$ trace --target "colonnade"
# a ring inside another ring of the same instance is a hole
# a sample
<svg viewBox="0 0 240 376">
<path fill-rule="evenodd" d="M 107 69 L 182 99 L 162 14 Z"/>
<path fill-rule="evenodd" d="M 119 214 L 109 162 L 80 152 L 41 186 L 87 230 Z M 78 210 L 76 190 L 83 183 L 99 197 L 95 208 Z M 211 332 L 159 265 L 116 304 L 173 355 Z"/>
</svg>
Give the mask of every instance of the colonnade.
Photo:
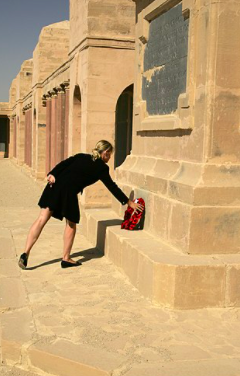
<svg viewBox="0 0 240 376">
<path fill-rule="evenodd" d="M 30 167 L 32 167 L 32 120 L 32 102 L 31 102 L 23 108 L 23 113 L 25 116 L 25 130 L 24 149 L 24 163 Z"/>
<path fill-rule="evenodd" d="M 10 131 L 11 133 L 11 129 L 12 127 L 13 137 L 13 157 L 16 158 L 17 158 L 17 122 L 16 115 L 15 115 L 11 117 L 10 122 Z"/>
<path fill-rule="evenodd" d="M 68 156 L 68 139 L 69 117 L 69 81 L 66 81 L 44 94 L 42 98 L 42 103 L 45 108 L 46 106 L 46 172 L 50 171 L 55 165 Z"/>
</svg>

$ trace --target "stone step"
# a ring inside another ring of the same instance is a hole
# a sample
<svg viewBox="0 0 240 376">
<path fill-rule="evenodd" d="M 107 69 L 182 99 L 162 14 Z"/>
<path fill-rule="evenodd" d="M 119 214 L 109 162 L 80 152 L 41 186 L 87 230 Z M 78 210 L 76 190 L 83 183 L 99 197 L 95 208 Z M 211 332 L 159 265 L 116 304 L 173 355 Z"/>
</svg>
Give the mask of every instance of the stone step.
<svg viewBox="0 0 240 376">
<path fill-rule="evenodd" d="M 120 229 L 121 218 L 117 216 L 115 212 L 107 209 L 90 209 L 84 211 L 82 220 L 83 228 L 83 233 L 92 244 L 100 249 L 119 269 L 123 273 L 127 275 L 133 285 L 140 291 L 142 295 L 149 299 L 155 304 L 175 309 L 195 309 L 211 307 L 221 307 L 240 306 L 240 301 L 237 293 L 240 280 L 240 255 L 191 255 L 183 253 L 154 237 L 146 231 L 129 231 Z"/>
</svg>

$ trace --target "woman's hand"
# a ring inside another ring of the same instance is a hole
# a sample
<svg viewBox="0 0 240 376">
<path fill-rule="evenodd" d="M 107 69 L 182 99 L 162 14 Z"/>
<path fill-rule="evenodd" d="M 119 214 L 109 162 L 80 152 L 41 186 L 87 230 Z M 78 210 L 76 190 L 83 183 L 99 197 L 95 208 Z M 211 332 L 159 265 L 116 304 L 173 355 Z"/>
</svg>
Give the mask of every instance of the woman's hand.
<svg viewBox="0 0 240 376">
<path fill-rule="evenodd" d="M 129 200 L 127 204 L 135 211 L 137 210 L 141 212 L 144 210 L 144 206 L 137 202 L 136 202 Z"/>
<path fill-rule="evenodd" d="M 47 180 L 50 186 L 51 188 L 52 186 L 55 182 L 55 177 L 54 176 L 50 174 L 50 175 L 47 176 Z"/>
</svg>

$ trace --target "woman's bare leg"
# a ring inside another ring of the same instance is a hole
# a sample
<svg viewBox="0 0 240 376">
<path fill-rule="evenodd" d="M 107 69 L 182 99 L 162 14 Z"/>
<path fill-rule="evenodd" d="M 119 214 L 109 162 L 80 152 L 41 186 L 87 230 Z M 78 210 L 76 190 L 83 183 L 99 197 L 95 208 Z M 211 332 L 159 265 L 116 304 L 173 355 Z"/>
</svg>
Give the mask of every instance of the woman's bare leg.
<svg viewBox="0 0 240 376">
<path fill-rule="evenodd" d="M 76 262 L 70 258 L 70 255 L 76 232 L 76 223 L 66 220 L 66 225 L 64 233 L 64 241 L 63 256 L 63 260 L 66 261 L 74 263 Z"/>
<path fill-rule="evenodd" d="M 48 221 L 50 218 L 52 214 L 52 211 L 49 210 L 49 208 L 44 208 L 46 209 L 41 209 L 40 214 L 36 221 L 34 222 L 29 231 L 28 235 L 24 252 L 25 253 L 26 253 L 28 257 L 33 246 L 39 237 L 45 225 Z"/>
</svg>

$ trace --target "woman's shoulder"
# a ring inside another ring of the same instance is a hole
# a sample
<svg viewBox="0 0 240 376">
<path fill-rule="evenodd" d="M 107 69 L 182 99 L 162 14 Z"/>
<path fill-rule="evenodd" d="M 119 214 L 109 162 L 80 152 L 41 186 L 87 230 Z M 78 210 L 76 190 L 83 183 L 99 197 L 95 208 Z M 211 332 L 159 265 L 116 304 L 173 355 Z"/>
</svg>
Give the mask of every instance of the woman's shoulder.
<svg viewBox="0 0 240 376">
<path fill-rule="evenodd" d="M 100 159 L 95 160 L 93 159 L 91 154 L 83 153 L 79 153 L 74 156 L 78 159 L 78 160 L 83 162 L 83 161 L 102 168 L 106 168 L 106 164 Z"/>
<path fill-rule="evenodd" d="M 91 158 L 91 155 L 86 153 L 79 153 L 74 156 L 78 159 L 85 160 L 89 160 L 90 162 Z"/>
<path fill-rule="evenodd" d="M 83 162 L 86 164 L 90 165 L 94 167 L 94 165 L 96 169 L 102 172 L 105 171 L 109 171 L 109 167 L 106 163 L 105 164 L 101 158 L 95 160 L 93 159 L 91 154 L 83 153 L 79 153 L 75 155 L 75 156 L 79 162 Z"/>
<path fill-rule="evenodd" d="M 92 155 L 91 158 L 93 162 L 93 163 L 96 167 L 97 169 L 100 173 L 109 171 L 109 168 L 107 164 L 100 158 L 99 158 L 95 160 L 92 159 Z"/>
</svg>

